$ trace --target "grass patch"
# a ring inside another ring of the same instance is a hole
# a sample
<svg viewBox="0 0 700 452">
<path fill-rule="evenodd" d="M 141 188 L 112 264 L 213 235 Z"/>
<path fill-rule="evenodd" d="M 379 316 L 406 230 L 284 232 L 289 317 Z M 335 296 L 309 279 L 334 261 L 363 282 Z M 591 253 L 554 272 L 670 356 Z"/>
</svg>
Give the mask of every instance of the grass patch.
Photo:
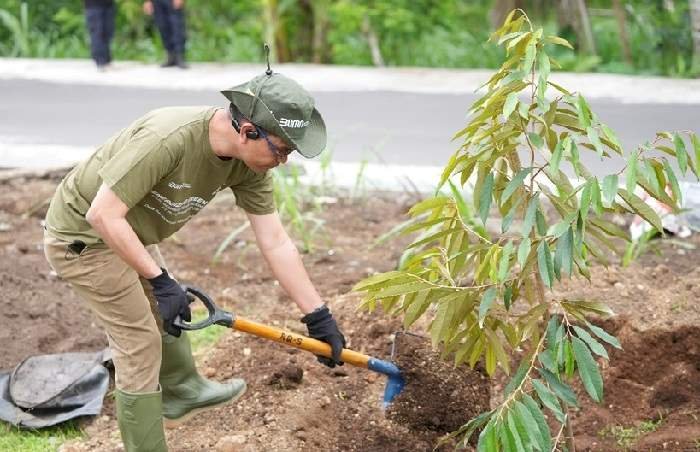
<svg viewBox="0 0 700 452">
<path fill-rule="evenodd" d="M 193 354 L 197 355 L 202 353 L 215 344 L 216 344 L 222 335 L 230 329 L 217 325 L 213 325 L 206 328 L 199 330 L 187 332 L 189 338 L 191 343 Z M 207 309 L 193 309 L 192 314 L 192 324 L 203 320 L 207 318 L 208 314 Z"/>
<path fill-rule="evenodd" d="M 84 436 L 76 421 L 70 421 L 54 427 L 38 430 L 28 430 L 20 429 L 4 422 L 0 422 L 0 450 L 4 451 L 23 452 L 42 452 L 55 451 L 67 440 L 78 438 Z"/>
<path fill-rule="evenodd" d="M 636 443 L 640 437 L 646 434 L 657 430 L 663 421 L 663 417 L 655 421 L 653 420 L 643 421 L 634 426 L 626 427 L 619 425 L 609 426 L 599 432 L 600 437 L 610 437 L 614 439 L 618 445 L 626 450 Z"/>
</svg>

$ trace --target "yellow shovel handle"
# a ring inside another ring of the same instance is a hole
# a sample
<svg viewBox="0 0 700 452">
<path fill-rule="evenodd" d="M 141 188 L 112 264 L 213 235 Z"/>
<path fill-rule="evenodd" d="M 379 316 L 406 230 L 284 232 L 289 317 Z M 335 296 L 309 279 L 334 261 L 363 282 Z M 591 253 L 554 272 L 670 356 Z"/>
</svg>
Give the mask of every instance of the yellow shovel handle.
<svg viewBox="0 0 700 452">
<path fill-rule="evenodd" d="M 274 327 L 255 322 L 241 317 L 235 317 L 232 328 L 236 330 L 281 343 L 293 347 L 311 352 L 316 355 L 328 357 L 332 356 L 330 344 L 311 338 Z M 343 349 L 340 360 L 357 367 L 367 368 L 370 356 L 348 349 Z"/>
</svg>

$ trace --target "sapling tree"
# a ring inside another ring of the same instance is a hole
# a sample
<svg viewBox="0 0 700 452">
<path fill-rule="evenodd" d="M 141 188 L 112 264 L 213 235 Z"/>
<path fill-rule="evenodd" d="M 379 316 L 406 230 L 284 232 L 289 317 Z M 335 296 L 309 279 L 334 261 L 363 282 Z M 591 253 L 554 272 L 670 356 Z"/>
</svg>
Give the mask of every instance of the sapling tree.
<svg viewBox="0 0 700 452">
<path fill-rule="evenodd" d="M 594 402 L 603 400 L 603 382 L 597 359 L 608 359 L 607 345 L 620 349 L 619 340 L 592 322 L 593 317 L 613 314 L 605 303 L 593 300 L 558 298 L 549 290 L 563 278 L 579 275 L 591 280 L 591 264 L 610 265 L 610 258 L 621 253 L 630 236 L 610 219 L 612 214 L 638 214 L 658 231 L 663 231 L 661 217 L 640 198 L 647 195 L 678 211 L 681 193 L 673 160 L 682 174 L 690 170 L 697 176 L 700 164 L 700 142 L 694 133 L 658 133 L 655 139 L 626 154 L 614 132 L 592 111 L 584 97 L 549 80 L 550 68 L 558 65 L 547 53 L 550 45 L 572 46 L 562 38 L 544 35 L 542 29 L 534 27 L 522 10 L 513 11 L 490 39 L 506 49 L 506 61 L 484 86 L 487 92 L 471 106 L 468 125 L 454 137 L 462 142 L 444 169 L 436 194 L 410 208 L 411 219 L 398 228 L 404 233 L 418 233 L 396 271 L 374 275 L 357 284 L 356 290 L 364 293 L 363 306 L 373 310 L 378 304 L 390 313 L 403 315 L 406 329 L 427 312 L 433 315 L 429 328 L 432 343 L 457 364 L 482 362 L 489 376 L 499 367 L 511 377 L 499 405 L 475 418 L 453 434 L 463 445 L 477 431 L 479 451 L 575 449 L 569 411 L 579 404 L 570 384 L 577 379 Z M 589 151 L 602 160 L 627 155 L 623 170 L 601 177 L 592 176 L 579 157 Z M 471 200 L 462 197 L 462 187 L 473 183 Z M 486 224 L 488 217 L 497 212 L 500 222 Z"/>
</svg>

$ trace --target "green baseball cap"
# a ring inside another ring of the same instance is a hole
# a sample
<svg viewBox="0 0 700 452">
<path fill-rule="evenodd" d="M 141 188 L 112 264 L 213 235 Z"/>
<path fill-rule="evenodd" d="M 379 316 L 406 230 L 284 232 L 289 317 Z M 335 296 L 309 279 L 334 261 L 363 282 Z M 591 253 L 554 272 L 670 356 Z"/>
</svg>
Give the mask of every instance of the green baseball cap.
<svg viewBox="0 0 700 452">
<path fill-rule="evenodd" d="M 325 149 L 327 139 L 325 123 L 319 112 L 315 109 L 313 97 L 299 84 L 286 76 L 276 73 L 264 73 L 243 84 L 235 86 L 220 92 L 235 105 L 242 114 L 254 124 L 277 136 L 293 149 L 307 158 L 315 157 Z"/>
</svg>

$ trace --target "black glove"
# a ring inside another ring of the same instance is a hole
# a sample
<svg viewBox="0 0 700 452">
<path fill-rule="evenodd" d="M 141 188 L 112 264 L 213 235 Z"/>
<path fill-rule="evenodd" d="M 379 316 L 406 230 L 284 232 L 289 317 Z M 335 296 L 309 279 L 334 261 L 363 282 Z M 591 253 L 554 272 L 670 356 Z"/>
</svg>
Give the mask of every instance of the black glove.
<svg viewBox="0 0 700 452">
<path fill-rule="evenodd" d="M 311 338 L 318 339 L 331 345 L 332 349 L 332 358 L 317 355 L 317 358 L 320 363 L 332 368 L 338 365 L 344 364 L 340 359 L 341 353 L 346 344 L 346 340 L 338 328 L 336 321 L 334 320 L 328 306 L 324 306 L 304 316 L 301 321 L 307 325 L 308 333 Z"/>
<path fill-rule="evenodd" d="M 151 284 L 153 288 L 153 292 L 158 304 L 159 311 L 163 322 L 163 327 L 166 332 L 171 335 L 177 337 L 181 336 L 181 329 L 172 324 L 178 315 L 184 321 L 191 321 L 191 312 L 189 306 L 189 300 L 187 294 L 179 284 L 169 276 L 166 270 L 162 268 L 162 273 L 156 277 L 148 280 Z"/>
</svg>

